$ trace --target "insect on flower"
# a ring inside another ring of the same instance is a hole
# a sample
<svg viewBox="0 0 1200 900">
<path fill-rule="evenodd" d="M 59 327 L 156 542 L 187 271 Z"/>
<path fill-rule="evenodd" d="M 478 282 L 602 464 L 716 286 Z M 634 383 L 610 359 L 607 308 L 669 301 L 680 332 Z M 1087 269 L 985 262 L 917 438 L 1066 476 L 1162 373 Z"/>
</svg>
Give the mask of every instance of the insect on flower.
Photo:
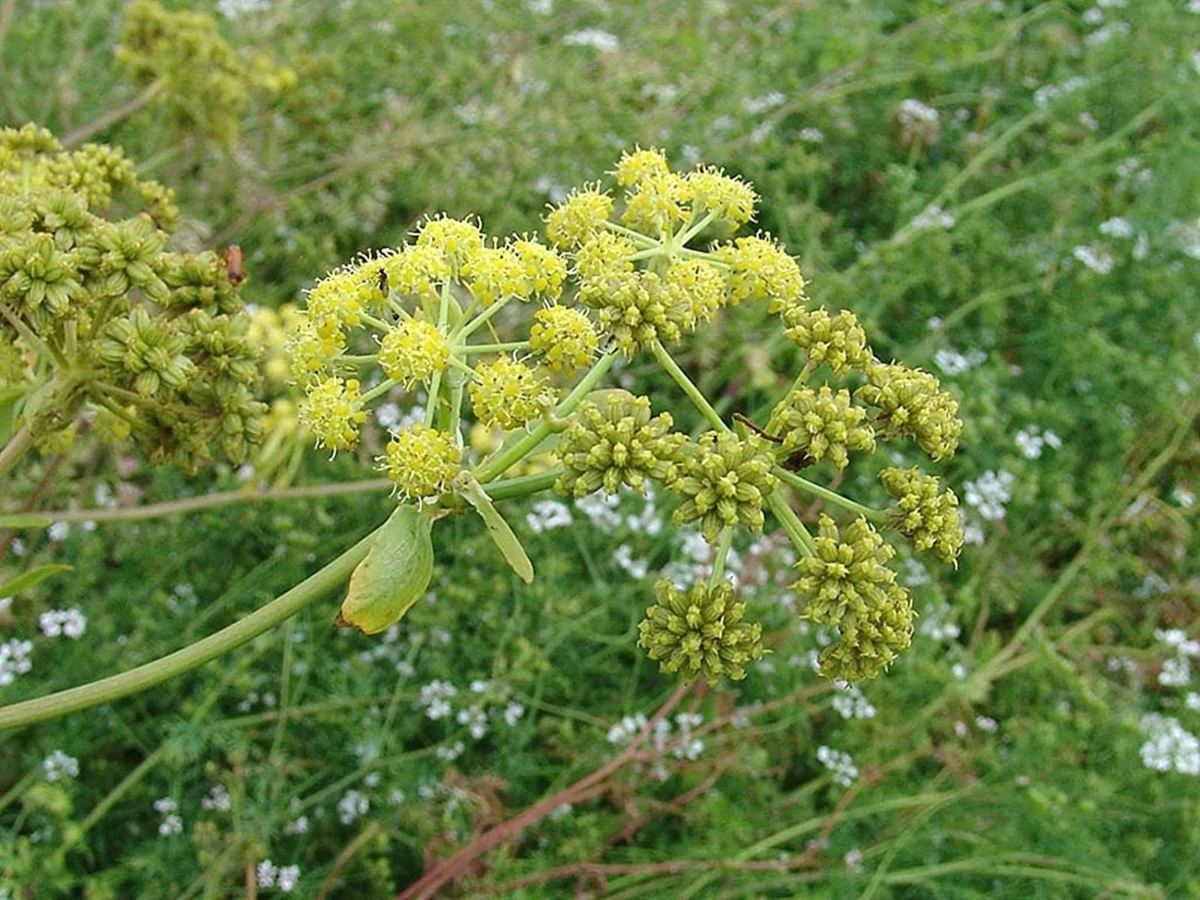
<svg viewBox="0 0 1200 900">
<path fill-rule="evenodd" d="M 222 257 L 230 283 L 235 289 L 246 280 L 246 274 L 244 268 L 244 260 L 242 251 L 239 245 L 233 243 L 227 247 Z"/>
</svg>

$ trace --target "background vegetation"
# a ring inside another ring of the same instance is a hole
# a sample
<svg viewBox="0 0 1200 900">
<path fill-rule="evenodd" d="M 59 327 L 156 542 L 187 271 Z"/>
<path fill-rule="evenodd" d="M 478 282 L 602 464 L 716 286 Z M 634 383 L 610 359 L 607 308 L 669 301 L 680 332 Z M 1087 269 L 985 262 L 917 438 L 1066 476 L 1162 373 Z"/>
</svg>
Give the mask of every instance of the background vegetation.
<svg viewBox="0 0 1200 900">
<path fill-rule="evenodd" d="M 187 250 L 241 244 L 250 276 L 242 296 L 264 308 L 297 301 L 314 278 L 363 249 L 397 244 L 425 213 L 478 214 L 492 234 L 537 230 L 547 202 L 611 167 L 623 147 L 661 145 L 678 165 L 704 160 L 752 180 L 764 198 L 760 221 L 801 260 L 815 301 L 856 311 L 880 354 L 932 369 L 961 399 L 966 428 L 959 453 L 941 469 L 969 512 L 971 542 L 957 571 L 904 567 L 921 618 L 914 649 L 884 676 L 850 691 L 820 681 L 810 665 L 823 637 L 796 617 L 785 540 L 740 545 L 738 575 L 769 630 L 772 652 L 743 683 L 679 688 L 634 647 L 654 577 L 704 565 L 706 550 L 651 499 L 623 495 L 616 506 L 532 503 L 511 510 L 540 575 L 531 588 L 517 582 L 472 520 L 439 525 L 431 596 L 381 640 L 330 630 L 336 597 L 207 668 L 134 698 L 0 737 L 0 896 L 389 896 L 416 884 L 479 896 L 741 897 L 1200 896 L 1200 713 L 1196 494 L 1200 489 L 1200 6 L 1195 2 L 887 2 L 492 0 L 471 7 L 442 0 L 198 3 L 234 52 L 224 69 L 194 57 L 148 72 L 121 56 L 122 3 L 0 2 L 0 126 L 36 121 L 70 142 L 110 141 L 179 193 Z M 312 572 L 381 521 L 392 503 L 382 491 L 252 504 L 140 520 L 128 507 L 238 488 L 248 473 L 222 470 L 191 481 L 82 442 L 66 455 L 42 458 L 4 488 L 3 510 L 92 510 L 45 530 L 0 535 L 4 576 L 47 562 L 75 568 L 0 604 L 0 703 L 41 695 L 161 655 L 244 614 Z M 700 333 L 681 358 L 727 410 L 757 411 L 786 385 L 795 355 L 753 313 Z M 308 485 L 371 478 L 369 440 L 361 459 L 308 457 L 296 479 Z M 619 373 L 624 384 L 672 392 L 636 363 Z M 874 473 L 851 471 L 853 494 L 871 497 Z M 639 722 L 658 716 L 649 741 L 630 743 Z"/>
</svg>

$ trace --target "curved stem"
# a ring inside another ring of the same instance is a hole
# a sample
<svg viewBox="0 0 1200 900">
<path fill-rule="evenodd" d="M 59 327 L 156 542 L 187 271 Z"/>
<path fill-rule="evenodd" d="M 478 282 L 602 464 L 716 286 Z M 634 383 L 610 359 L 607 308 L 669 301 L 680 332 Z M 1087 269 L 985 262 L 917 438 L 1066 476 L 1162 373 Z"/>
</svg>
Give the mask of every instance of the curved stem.
<svg viewBox="0 0 1200 900">
<path fill-rule="evenodd" d="M 154 661 L 110 677 L 35 699 L 0 707 L 0 729 L 22 727 L 112 701 L 147 689 L 200 666 L 244 644 L 281 623 L 320 598 L 346 580 L 370 549 L 377 532 L 373 531 L 330 563 L 274 600 L 231 625 L 189 646 Z"/>
<path fill-rule="evenodd" d="M 359 402 L 363 404 L 367 403 L 374 399 L 387 393 L 396 386 L 397 382 L 390 378 L 384 380 L 374 387 L 370 389 L 359 397 Z"/>
<path fill-rule="evenodd" d="M 689 398 L 715 430 L 724 433 L 732 433 L 731 429 L 726 425 L 720 416 L 700 391 L 677 364 L 660 342 L 656 340 L 651 344 L 650 348 L 658 361 Z"/>
<path fill-rule="evenodd" d="M 486 494 L 494 501 L 512 499 L 539 492 L 551 488 L 564 471 L 563 467 L 559 466 L 549 471 L 533 475 L 523 476 L 493 482 L 485 487 Z"/>
<path fill-rule="evenodd" d="M 887 511 L 868 507 L 851 500 L 829 489 L 814 483 L 780 466 L 775 466 L 772 471 L 780 480 L 801 491 L 820 498 L 832 504 L 858 514 L 877 524 L 886 524 L 888 517 Z"/>
<path fill-rule="evenodd" d="M 60 142 L 64 148 L 70 149 L 135 113 L 150 103 L 167 85 L 167 78 L 161 77 L 151 83 L 143 92 L 126 103 L 106 113 L 89 123 L 75 129 L 62 138 Z"/>
</svg>

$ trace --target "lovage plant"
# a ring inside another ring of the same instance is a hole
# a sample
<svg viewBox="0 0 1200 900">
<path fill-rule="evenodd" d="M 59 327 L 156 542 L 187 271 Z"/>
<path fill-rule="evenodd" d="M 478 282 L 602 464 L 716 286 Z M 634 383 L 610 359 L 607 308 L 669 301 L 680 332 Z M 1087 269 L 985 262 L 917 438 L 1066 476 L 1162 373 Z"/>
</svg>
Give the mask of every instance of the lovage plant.
<svg viewBox="0 0 1200 900">
<path fill-rule="evenodd" d="M 751 185 L 709 167 L 673 173 L 661 151 L 637 150 L 623 155 L 614 171 L 620 199 L 597 183 L 583 185 L 548 213 L 544 241 L 530 234 L 496 242 L 474 220 L 437 217 L 424 221 L 410 244 L 359 258 L 315 283 L 287 341 L 294 379 L 304 392 L 299 418 L 319 447 L 334 454 L 355 449 L 374 403 L 402 395 L 413 406 L 376 461 L 393 484 L 397 508 L 381 527 L 316 575 L 240 622 L 170 657 L 92 685 L 0 710 L 0 724 L 15 724 L 107 700 L 198 665 L 272 627 L 350 576 L 349 591 L 334 624 L 376 634 L 394 624 L 425 594 L 436 562 L 431 534 L 438 518 L 471 508 L 481 516 L 506 562 L 528 582 L 535 567 L 494 503 L 548 489 L 577 497 L 656 485 L 676 498 L 675 523 L 695 523 L 715 551 L 710 578 L 682 589 L 660 580 L 640 628 L 639 643 L 664 671 L 692 679 L 738 678 L 764 653 L 761 627 L 724 572 L 735 530 L 763 531 L 769 514 L 798 551 L 795 591 L 803 598 L 803 615 L 838 636 L 820 658 L 824 675 L 852 681 L 877 676 L 911 643 L 913 603 L 888 564 L 896 553 L 885 534 L 897 534 L 950 563 L 963 543 L 956 497 L 919 468 L 886 467 L 880 476 L 895 505 L 872 509 L 831 488 L 853 457 L 875 453 L 882 442 L 911 440 L 935 461 L 954 454 L 961 428 L 955 402 L 927 372 L 876 359 L 854 313 L 810 306 L 799 264 L 769 235 L 733 236 L 754 219 L 757 197 Z M 764 303 L 807 360 L 763 422 L 737 411 L 729 420 L 718 413 L 669 349 L 743 304 Z M 643 355 L 654 359 L 707 425 L 700 435 L 683 434 L 664 407 L 678 402 L 675 396 L 639 396 L 604 384 L 615 363 Z M 795 494 L 820 500 L 839 517 L 823 513 L 814 536 L 792 507 Z M 489 452 L 474 452 L 464 437 L 469 421 L 508 436 Z M 554 464 L 535 474 L 521 474 L 532 456 L 549 454 Z"/>
</svg>

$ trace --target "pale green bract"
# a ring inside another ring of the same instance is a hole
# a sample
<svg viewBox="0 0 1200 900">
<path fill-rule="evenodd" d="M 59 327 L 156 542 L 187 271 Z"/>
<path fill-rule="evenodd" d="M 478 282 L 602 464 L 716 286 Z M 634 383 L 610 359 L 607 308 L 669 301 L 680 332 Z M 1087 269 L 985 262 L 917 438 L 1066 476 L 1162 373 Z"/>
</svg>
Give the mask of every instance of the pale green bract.
<svg viewBox="0 0 1200 900">
<path fill-rule="evenodd" d="M 431 536 L 432 519 L 413 505 L 399 505 L 380 530 L 368 554 L 350 576 L 347 596 L 334 623 L 335 627 L 353 627 L 365 634 L 379 633 L 399 621 L 424 593 L 430 582 L 433 571 L 433 552 Z"/>
</svg>

